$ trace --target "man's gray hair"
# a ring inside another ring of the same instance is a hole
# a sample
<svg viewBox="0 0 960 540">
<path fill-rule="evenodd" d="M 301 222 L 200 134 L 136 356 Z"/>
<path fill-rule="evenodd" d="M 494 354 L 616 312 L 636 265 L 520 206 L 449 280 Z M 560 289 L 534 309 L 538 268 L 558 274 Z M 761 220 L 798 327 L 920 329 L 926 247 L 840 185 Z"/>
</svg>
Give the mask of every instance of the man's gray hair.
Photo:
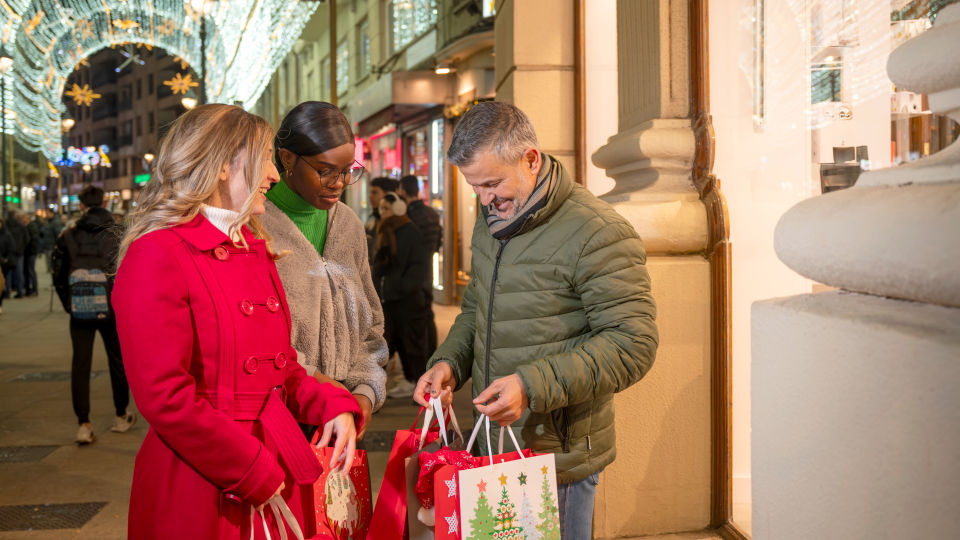
<svg viewBox="0 0 960 540">
<path fill-rule="evenodd" d="M 455 165 L 462 166 L 471 163 L 478 151 L 491 149 L 503 163 L 512 163 L 518 161 L 526 149 L 533 147 L 539 151 L 539 143 L 532 123 L 525 113 L 513 105 L 501 102 L 484 102 L 473 106 L 464 114 L 457 125 L 452 137 L 452 141 L 447 153 L 448 160 Z"/>
</svg>

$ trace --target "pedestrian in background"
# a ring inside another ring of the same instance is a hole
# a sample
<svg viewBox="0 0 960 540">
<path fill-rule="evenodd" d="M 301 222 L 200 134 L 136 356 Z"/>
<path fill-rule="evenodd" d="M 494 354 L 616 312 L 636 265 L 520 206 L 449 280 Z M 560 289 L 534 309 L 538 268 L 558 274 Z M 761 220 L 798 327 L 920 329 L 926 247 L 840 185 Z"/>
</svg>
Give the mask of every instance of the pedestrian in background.
<svg viewBox="0 0 960 540">
<path fill-rule="evenodd" d="M 600 471 L 616 458 L 614 395 L 641 379 L 652 366 L 659 341 L 643 243 L 632 226 L 609 205 L 572 180 L 558 160 L 541 151 L 531 120 L 518 108 L 502 102 L 485 102 L 471 108 L 458 122 L 446 157 L 458 167 L 482 205 L 472 236 L 472 280 L 463 294 L 462 309 L 447 338 L 430 360 L 430 368 L 418 384 L 414 399 L 426 406 L 425 391 L 449 400 L 450 391 L 471 380 L 476 410 L 502 426 L 511 425 L 524 448 L 555 454 L 562 539 L 587 540 L 592 537 L 593 507 Z M 478 447 L 498 447 L 496 430 L 491 443 L 482 432 Z"/>
<path fill-rule="evenodd" d="M 11 256 L 13 260 L 13 268 L 7 273 L 6 284 L 8 296 L 16 299 L 25 297 L 24 262 L 24 253 L 28 239 L 28 233 L 22 224 L 19 218 L 20 211 L 14 210 L 8 213 L 8 217 L 6 224 L 13 241 Z"/>
<path fill-rule="evenodd" d="M 128 431 L 136 420 L 135 414 L 127 410 L 131 397 L 123 365 L 115 315 L 109 301 L 121 231 L 115 224 L 110 213 L 102 207 L 105 192 L 99 187 L 88 185 L 77 195 L 84 213 L 80 219 L 63 231 L 55 244 L 53 255 L 53 284 L 64 309 L 70 316 L 69 328 L 72 346 L 71 387 L 73 406 L 79 425 L 75 440 L 80 445 L 93 443 L 96 438 L 90 419 L 90 378 L 95 337 L 99 331 L 107 356 L 115 413 L 111 431 L 121 433 Z"/>
<path fill-rule="evenodd" d="M 40 252 L 40 227 L 37 221 L 38 217 L 31 220 L 29 212 L 21 212 L 19 215 L 20 222 L 26 232 L 26 242 L 24 248 L 24 282 L 25 296 L 38 296 L 38 282 L 36 270 L 36 259 Z"/>
<path fill-rule="evenodd" d="M 387 193 L 381 201 L 380 206 L 381 221 L 379 227 L 373 267 L 373 277 L 383 303 L 385 319 L 385 335 L 390 350 L 398 353 L 405 378 L 388 392 L 390 398 L 408 398 L 412 396 L 416 381 L 424 372 L 428 356 L 427 349 L 428 341 L 425 288 L 430 278 L 430 258 L 424 247 L 422 235 L 406 214 L 406 203 L 395 193 Z"/>
<path fill-rule="evenodd" d="M 339 381 L 354 395 L 363 413 L 366 426 L 374 412 L 382 406 L 386 397 L 384 365 L 388 357 L 383 331 L 383 313 L 371 278 L 363 225 L 352 209 L 339 200 L 346 186 L 360 178 L 363 169 L 354 160 L 354 137 L 348 121 L 341 111 L 329 103 L 312 101 L 297 105 L 283 120 L 276 136 L 276 160 L 284 170 L 282 178 L 269 192 L 263 223 L 272 236 L 277 250 L 291 252 L 276 265 L 289 299 L 293 324 L 291 338 L 301 364 L 321 381 Z"/>
<path fill-rule="evenodd" d="M 377 235 L 377 228 L 381 219 L 379 210 L 380 202 L 385 194 L 397 191 L 398 184 L 396 180 L 386 177 L 377 177 L 370 181 L 368 195 L 371 211 L 364 225 L 367 240 L 368 254 L 369 261 L 372 265 Z"/>
<path fill-rule="evenodd" d="M 317 480 L 322 470 L 295 420 L 324 425 L 323 446 L 336 437 L 332 466 L 350 469 L 361 411 L 348 392 L 310 377 L 298 363 L 290 339 L 289 307 L 274 262 L 277 256 L 256 216 L 263 215 L 266 190 L 280 177 L 273 163 L 272 130 L 265 120 L 233 105 L 209 104 L 196 107 L 176 119 L 162 143 L 152 177 L 142 191 L 119 250 L 120 263 L 113 297 L 126 367 L 135 399 L 150 428 L 135 460 L 128 521 L 128 537 L 135 540 L 288 538 L 296 526 L 303 530 L 302 487 Z"/>
<path fill-rule="evenodd" d="M 0 217 L 0 314 L 2 314 L 2 307 L 3 301 L 7 296 L 6 282 L 8 274 L 12 271 L 15 266 L 14 251 L 14 240 L 8 229 L 4 224 L 4 220 Z"/>
<path fill-rule="evenodd" d="M 437 331 L 433 309 L 433 283 L 436 278 L 433 274 L 434 268 L 432 261 L 434 254 L 439 253 L 442 246 L 443 232 L 439 214 L 436 210 L 425 204 L 420 195 L 420 183 L 418 177 L 411 175 L 401 178 L 399 194 L 407 204 L 407 215 L 419 230 L 423 238 L 424 248 L 431 259 L 430 272 L 430 279 L 425 288 L 426 306 L 424 314 L 427 320 L 428 339 L 427 344 L 427 356 L 432 355 L 437 346 Z"/>
<path fill-rule="evenodd" d="M 58 238 L 62 228 L 59 216 L 48 211 L 46 220 L 41 229 L 41 249 L 44 255 L 47 272 L 52 273 L 52 254 L 55 243 Z"/>
</svg>

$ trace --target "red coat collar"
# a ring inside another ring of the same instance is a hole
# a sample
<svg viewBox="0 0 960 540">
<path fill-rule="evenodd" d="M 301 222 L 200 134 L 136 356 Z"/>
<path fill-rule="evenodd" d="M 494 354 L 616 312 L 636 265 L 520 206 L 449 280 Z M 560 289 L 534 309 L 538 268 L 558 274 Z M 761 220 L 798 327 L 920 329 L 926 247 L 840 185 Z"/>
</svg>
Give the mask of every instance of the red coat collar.
<svg viewBox="0 0 960 540">
<path fill-rule="evenodd" d="M 208 251 L 220 245 L 227 243 L 232 243 L 228 237 L 211 223 L 202 213 L 198 213 L 193 219 L 185 223 L 175 226 L 172 230 L 189 243 L 201 251 Z M 249 246 L 263 241 L 255 238 L 253 234 L 245 224 L 241 230 Z"/>
</svg>

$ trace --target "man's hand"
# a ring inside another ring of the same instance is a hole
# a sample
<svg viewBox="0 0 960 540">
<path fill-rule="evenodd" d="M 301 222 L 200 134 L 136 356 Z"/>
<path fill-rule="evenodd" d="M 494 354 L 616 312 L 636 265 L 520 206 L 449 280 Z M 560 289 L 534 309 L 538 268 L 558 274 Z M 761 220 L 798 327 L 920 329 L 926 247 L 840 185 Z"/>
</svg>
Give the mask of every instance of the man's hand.
<svg viewBox="0 0 960 540">
<path fill-rule="evenodd" d="M 434 397 L 440 397 L 443 404 L 444 408 L 448 407 L 452 399 L 452 392 L 457 383 L 451 366 L 446 362 L 441 361 L 436 364 L 430 369 L 419 379 L 414 392 L 414 400 L 419 404 L 424 407 L 428 406 L 427 394 Z"/>
<path fill-rule="evenodd" d="M 478 411 L 489 417 L 491 421 L 496 421 L 501 426 L 507 426 L 518 420 L 529 406 L 529 400 L 522 382 L 518 375 L 514 374 L 509 376 L 497 379 L 479 394 L 473 401 Z"/>
<path fill-rule="evenodd" d="M 326 447 L 335 433 L 336 437 L 333 454 L 329 466 L 335 467 L 342 462 L 342 472 L 350 469 L 355 454 L 356 434 L 356 428 L 353 414 L 345 412 L 328 421 L 323 427 L 323 432 L 316 448 L 322 448 Z"/>
<path fill-rule="evenodd" d="M 372 415 L 372 411 L 373 405 L 367 396 L 360 394 L 353 394 L 359 405 L 363 415 L 363 426 L 357 434 L 357 439 L 358 441 L 362 440 L 365 432 L 369 426 Z"/>
<path fill-rule="evenodd" d="M 330 383 L 337 387 L 342 389 L 347 390 L 347 389 L 343 384 L 336 380 L 323 374 L 323 373 L 318 370 L 314 372 L 313 377 L 321 383 Z"/>
</svg>

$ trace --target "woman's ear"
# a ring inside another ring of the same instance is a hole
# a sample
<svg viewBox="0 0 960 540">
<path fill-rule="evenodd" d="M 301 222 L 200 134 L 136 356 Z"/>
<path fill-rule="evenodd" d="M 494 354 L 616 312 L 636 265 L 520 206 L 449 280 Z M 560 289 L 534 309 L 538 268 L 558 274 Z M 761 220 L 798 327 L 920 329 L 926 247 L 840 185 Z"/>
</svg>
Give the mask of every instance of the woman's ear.
<svg viewBox="0 0 960 540">
<path fill-rule="evenodd" d="M 296 160 L 296 155 L 290 151 L 284 148 L 279 148 L 280 163 L 281 167 L 286 174 L 289 174 L 289 172 L 293 167 Z"/>
<path fill-rule="evenodd" d="M 229 163 L 225 163 L 222 167 L 220 172 L 218 175 L 218 181 L 225 182 L 229 180 L 231 173 L 231 168 Z"/>
</svg>

